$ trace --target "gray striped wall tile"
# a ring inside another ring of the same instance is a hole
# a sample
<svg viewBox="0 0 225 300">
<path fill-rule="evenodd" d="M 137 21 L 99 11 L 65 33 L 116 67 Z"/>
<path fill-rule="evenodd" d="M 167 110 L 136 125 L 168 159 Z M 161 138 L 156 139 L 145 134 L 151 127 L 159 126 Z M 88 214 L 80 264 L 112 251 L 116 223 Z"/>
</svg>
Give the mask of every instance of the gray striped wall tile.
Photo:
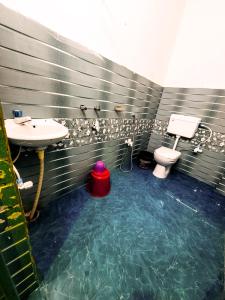
<svg viewBox="0 0 225 300">
<path fill-rule="evenodd" d="M 172 148 L 176 137 L 169 136 L 167 132 L 168 123 L 171 113 L 173 113 L 194 116 L 202 118 L 202 122 L 213 130 L 213 134 L 211 140 L 203 145 L 203 153 L 195 154 L 194 155 L 193 150 L 199 142 L 206 141 L 209 136 L 209 131 L 203 128 L 199 128 L 194 138 L 190 140 L 186 139 L 181 139 L 178 144 L 178 150 L 182 152 L 181 158 L 175 166 L 176 168 L 213 186 L 220 192 L 225 194 L 223 182 L 225 171 L 225 91 L 223 90 L 204 89 L 172 88 L 164 88 L 160 104 L 158 108 L 157 113 L 149 143 L 148 149 L 152 152 L 161 145 L 162 145 Z"/>
<path fill-rule="evenodd" d="M 55 118 L 60 122 L 64 122 L 69 129 L 69 134 L 65 140 L 55 148 L 51 147 L 46 151 L 45 168 L 45 178 L 39 206 L 44 206 L 51 199 L 85 183 L 88 173 L 97 159 L 103 159 L 110 169 L 120 164 L 126 149 L 124 142 L 127 137 L 131 137 L 135 131 L 134 157 L 142 149 L 146 149 L 152 126 L 158 107 L 162 91 L 162 87 L 122 66 L 111 61 L 65 38 L 37 23 L 1 5 L 0 26 L 0 94 L 5 118 L 12 118 L 12 109 L 21 109 L 25 115 L 29 115 L 33 118 Z M 28 210 L 36 192 L 39 169 L 37 156 L 32 152 L 23 153 L 16 164 L 25 180 L 31 180 L 35 183 L 33 189 L 21 192 L 25 207 Z M 101 123 L 99 134 L 93 134 L 91 125 L 97 118 Z M 122 113 L 115 112 L 115 105 L 123 105 L 124 109 Z M 87 109 L 84 114 L 80 109 L 80 105 L 85 105 Z M 136 123 L 132 126 L 133 115 L 135 115 Z M 96 106 L 101 111 L 95 111 Z"/>
</svg>

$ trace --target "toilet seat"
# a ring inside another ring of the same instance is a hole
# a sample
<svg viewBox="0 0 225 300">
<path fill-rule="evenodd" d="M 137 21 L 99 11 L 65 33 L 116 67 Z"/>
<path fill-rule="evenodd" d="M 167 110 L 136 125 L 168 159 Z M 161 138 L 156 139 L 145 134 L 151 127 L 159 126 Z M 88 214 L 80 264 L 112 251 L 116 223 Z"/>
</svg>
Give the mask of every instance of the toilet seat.
<svg viewBox="0 0 225 300">
<path fill-rule="evenodd" d="M 181 152 L 165 147 L 161 146 L 163 147 L 160 147 L 155 150 L 155 154 L 159 155 L 170 160 L 171 161 L 175 161 L 181 156 Z"/>
</svg>

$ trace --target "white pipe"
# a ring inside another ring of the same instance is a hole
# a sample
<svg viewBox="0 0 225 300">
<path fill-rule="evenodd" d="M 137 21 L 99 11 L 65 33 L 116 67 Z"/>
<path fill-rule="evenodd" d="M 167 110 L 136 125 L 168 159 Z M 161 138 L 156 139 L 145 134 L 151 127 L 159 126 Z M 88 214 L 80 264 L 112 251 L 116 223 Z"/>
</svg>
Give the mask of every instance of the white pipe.
<svg viewBox="0 0 225 300">
<path fill-rule="evenodd" d="M 209 130 L 210 134 L 208 138 L 204 141 L 202 141 L 197 145 L 193 151 L 196 153 L 202 153 L 203 151 L 201 148 L 201 146 L 206 144 L 206 143 L 210 141 L 213 134 L 212 129 L 206 125 L 205 125 L 201 123 L 200 122 L 200 127 L 204 128 L 208 130 Z"/>
<path fill-rule="evenodd" d="M 15 166 L 13 164 L 13 169 L 15 174 L 16 174 L 17 179 L 17 183 L 18 187 L 20 190 L 25 189 L 29 189 L 33 187 L 33 183 L 32 181 L 28 181 L 24 183 L 19 173 L 19 172 Z"/>
<path fill-rule="evenodd" d="M 16 175 L 17 179 L 17 184 L 19 189 L 21 189 L 23 185 L 23 181 L 16 167 L 13 165 L 13 169 Z"/>
<path fill-rule="evenodd" d="M 18 153 L 14 159 L 13 162 L 13 164 L 17 161 L 21 153 L 22 148 L 20 145 Z"/>
<path fill-rule="evenodd" d="M 178 142 L 180 138 L 180 136 L 178 135 L 176 135 L 176 139 L 173 147 L 173 150 L 175 150 L 177 146 Z"/>
<path fill-rule="evenodd" d="M 122 165 L 124 161 L 124 157 L 125 153 L 124 153 L 122 161 L 120 165 L 120 170 L 123 172 L 127 173 L 132 171 L 133 169 L 133 160 L 132 162 L 133 156 L 133 145 L 131 146 L 128 145 L 128 147 L 131 147 L 130 160 L 130 168 L 127 170 L 123 169 L 123 166 Z"/>
<path fill-rule="evenodd" d="M 120 170 L 125 173 L 131 172 L 133 169 L 133 153 L 134 149 L 135 135 L 135 117 L 133 120 L 133 131 L 132 140 L 130 139 L 127 140 L 127 144 L 130 149 L 131 146 L 130 161 L 130 168 L 126 170 L 124 168 L 123 170 L 123 165 L 125 157 L 125 152 L 123 155 L 122 161 L 120 165 Z"/>
<path fill-rule="evenodd" d="M 209 130 L 210 134 L 206 141 L 205 141 L 199 144 L 205 144 L 205 143 L 210 141 L 213 133 L 211 128 L 201 123 L 200 126 L 203 128 L 207 128 L 205 129 Z"/>
<path fill-rule="evenodd" d="M 21 181 L 21 178 L 19 173 L 15 166 L 13 164 L 13 169 L 15 173 L 18 180 Z"/>
</svg>

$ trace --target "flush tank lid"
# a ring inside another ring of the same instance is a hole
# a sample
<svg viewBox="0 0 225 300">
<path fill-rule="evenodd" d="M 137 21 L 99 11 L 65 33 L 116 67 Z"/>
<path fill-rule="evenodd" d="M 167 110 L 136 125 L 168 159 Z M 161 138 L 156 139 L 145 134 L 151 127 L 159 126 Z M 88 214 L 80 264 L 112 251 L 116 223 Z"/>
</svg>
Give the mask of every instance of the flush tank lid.
<svg viewBox="0 0 225 300">
<path fill-rule="evenodd" d="M 167 132 L 172 134 L 177 135 L 188 138 L 193 138 L 193 137 L 196 132 L 201 121 L 201 118 L 189 116 L 174 114 L 173 113 L 170 117 L 169 124 L 167 130 Z"/>
</svg>

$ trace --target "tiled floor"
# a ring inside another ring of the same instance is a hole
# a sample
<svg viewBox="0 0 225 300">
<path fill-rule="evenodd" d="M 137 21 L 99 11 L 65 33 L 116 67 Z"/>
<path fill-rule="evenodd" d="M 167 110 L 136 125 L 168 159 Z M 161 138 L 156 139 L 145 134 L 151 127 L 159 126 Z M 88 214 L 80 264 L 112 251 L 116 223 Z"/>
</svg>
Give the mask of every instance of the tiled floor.
<svg viewBox="0 0 225 300">
<path fill-rule="evenodd" d="M 195 300 L 206 299 L 215 300 L 219 295 L 222 287 L 224 234 L 225 224 L 225 198 L 214 192 L 212 188 L 207 185 L 178 172 L 171 174 L 169 178 L 165 180 L 157 179 L 148 171 L 135 168 L 132 173 L 125 174 L 116 169 L 112 175 L 112 190 L 109 196 L 103 199 L 93 199 L 83 188 L 49 204 L 42 212 L 37 222 L 31 225 L 30 231 L 34 254 L 40 271 L 44 278 L 40 288 L 31 295 L 30 299 L 43 299 L 110 300 L 155 300 L 180 299 Z"/>
</svg>

